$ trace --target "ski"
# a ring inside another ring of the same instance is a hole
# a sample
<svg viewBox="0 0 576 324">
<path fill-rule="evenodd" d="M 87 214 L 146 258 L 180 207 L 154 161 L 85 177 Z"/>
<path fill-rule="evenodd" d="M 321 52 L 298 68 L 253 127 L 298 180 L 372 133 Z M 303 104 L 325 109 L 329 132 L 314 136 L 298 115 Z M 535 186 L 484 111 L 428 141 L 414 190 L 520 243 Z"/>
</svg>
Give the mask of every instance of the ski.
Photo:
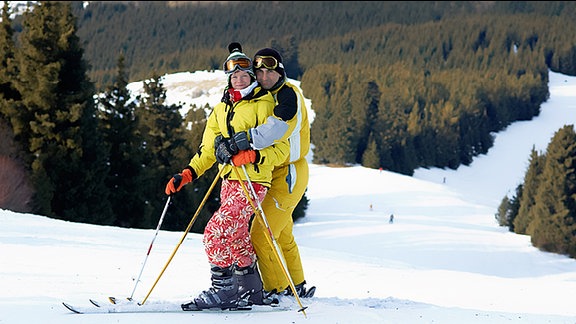
<svg viewBox="0 0 576 324">
<path fill-rule="evenodd" d="M 180 303 L 168 302 L 161 302 L 149 303 L 142 305 L 135 303 L 109 304 L 103 304 L 91 299 L 90 300 L 91 306 L 75 306 L 65 302 L 63 302 L 64 307 L 74 313 L 79 314 L 117 313 L 162 313 L 185 312 L 191 312 L 189 311 L 184 311 Z M 250 306 L 224 310 L 218 309 L 209 309 L 194 311 L 193 312 L 213 313 L 232 312 L 259 312 L 282 311 L 292 310 L 292 308 L 288 306 L 282 306 L 276 305 L 272 306 L 264 305 L 252 305 Z"/>
</svg>

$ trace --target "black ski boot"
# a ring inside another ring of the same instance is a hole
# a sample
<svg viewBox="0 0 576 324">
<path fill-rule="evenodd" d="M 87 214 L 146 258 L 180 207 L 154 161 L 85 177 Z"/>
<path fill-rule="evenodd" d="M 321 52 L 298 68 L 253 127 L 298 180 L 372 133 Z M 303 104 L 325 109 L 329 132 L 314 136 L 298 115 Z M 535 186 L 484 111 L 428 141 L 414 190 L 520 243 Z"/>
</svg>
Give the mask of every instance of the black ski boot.
<svg viewBox="0 0 576 324">
<path fill-rule="evenodd" d="M 313 286 L 308 289 L 305 288 L 306 281 L 303 281 L 303 282 L 297 285 L 295 285 L 295 288 L 298 294 L 298 297 L 303 298 L 310 298 L 314 295 L 316 288 L 317 287 Z M 294 296 L 294 295 L 290 286 L 288 286 L 284 291 L 284 295 L 289 296 Z"/>
<path fill-rule="evenodd" d="M 227 268 L 212 266 L 211 273 L 212 287 L 202 293 L 191 302 L 181 305 L 182 309 L 186 311 L 197 311 L 205 309 L 236 309 L 238 306 L 239 295 L 238 294 L 238 282 L 236 278 L 233 274 L 234 265 Z"/>
<path fill-rule="evenodd" d="M 239 303 L 242 307 L 254 305 L 271 305 L 278 304 L 278 299 L 265 296 L 261 279 L 256 262 L 251 265 L 246 267 L 236 268 L 233 275 L 237 278 L 238 286 L 238 294 L 241 298 Z"/>
</svg>

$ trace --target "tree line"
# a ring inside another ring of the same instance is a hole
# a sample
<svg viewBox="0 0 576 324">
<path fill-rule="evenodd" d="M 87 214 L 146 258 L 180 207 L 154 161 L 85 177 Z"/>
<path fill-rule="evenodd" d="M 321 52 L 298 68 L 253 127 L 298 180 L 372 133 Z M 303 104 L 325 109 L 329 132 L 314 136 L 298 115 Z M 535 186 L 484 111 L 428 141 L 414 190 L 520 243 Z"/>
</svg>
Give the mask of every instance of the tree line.
<svg viewBox="0 0 576 324">
<path fill-rule="evenodd" d="M 556 48 L 543 40 L 555 38 L 546 29 L 552 21 L 544 18 L 537 20 L 522 16 L 503 18 L 482 16 L 459 20 L 449 20 L 413 26 L 394 26 L 350 34 L 345 42 L 346 46 L 328 47 L 328 43 L 343 43 L 333 39 L 325 40 L 326 44 L 317 41 L 315 52 L 321 56 L 332 58 L 323 63 L 307 67 L 302 79 L 302 87 L 313 103 L 317 116 L 312 127 L 312 140 L 315 145 L 315 163 L 358 164 L 374 168 L 382 168 L 409 175 L 418 167 L 442 167 L 456 168 L 462 164 L 468 165 L 476 155 L 486 153 L 493 143 L 492 132 L 500 131 L 514 121 L 531 119 L 539 114 L 540 106 L 548 97 L 548 69 L 552 69 L 561 47 Z M 380 55 L 372 55 L 381 47 Z"/>
</svg>

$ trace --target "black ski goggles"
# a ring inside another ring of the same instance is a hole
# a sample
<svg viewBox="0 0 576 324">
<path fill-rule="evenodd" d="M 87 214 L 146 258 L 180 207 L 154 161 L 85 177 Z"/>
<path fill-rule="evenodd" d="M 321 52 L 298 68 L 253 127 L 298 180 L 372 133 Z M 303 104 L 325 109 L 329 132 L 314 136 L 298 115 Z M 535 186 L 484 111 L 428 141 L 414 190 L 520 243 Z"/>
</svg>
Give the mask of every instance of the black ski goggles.
<svg viewBox="0 0 576 324">
<path fill-rule="evenodd" d="M 279 63 L 277 59 L 275 57 L 269 56 L 256 56 L 254 60 L 254 68 L 257 69 L 263 67 L 270 70 L 275 70 L 279 65 L 282 69 L 283 67 L 282 63 Z"/>
<path fill-rule="evenodd" d="M 247 71 L 251 70 L 252 66 L 252 62 L 249 58 L 240 58 L 227 60 L 223 65 L 223 68 L 224 72 L 228 74 L 233 72 L 237 69 L 239 69 L 243 71 Z"/>
</svg>

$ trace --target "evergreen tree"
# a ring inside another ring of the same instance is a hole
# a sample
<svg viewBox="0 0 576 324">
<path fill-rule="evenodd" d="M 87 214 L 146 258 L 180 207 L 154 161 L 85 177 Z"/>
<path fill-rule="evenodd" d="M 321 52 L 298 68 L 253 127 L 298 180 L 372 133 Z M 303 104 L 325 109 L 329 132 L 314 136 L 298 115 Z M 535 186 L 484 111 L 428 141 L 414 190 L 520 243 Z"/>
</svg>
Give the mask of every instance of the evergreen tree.
<svg viewBox="0 0 576 324">
<path fill-rule="evenodd" d="M 522 195 L 518 197 L 519 201 L 519 207 L 518 212 L 513 222 L 514 232 L 518 234 L 529 234 L 528 229 L 530 224 L 534 218 L 534 212 L 533 207 L 535 203 L 536 194 L 540 185 L 540 179 L 543 166 L 545 162 L 545 155 L 539 156 L 534 147 L 533 147 L 530 155 L 529 166 L 524 178 Z"/>
<path fill-rule="evenodd" d="M 14 33 L 12 26 L 12 21 L 10 18 L 10 9 L 8 1 L 4 1 L 1 18 L 0 27 L 0 98 L 6 100 L 18 97 L 12 84 L 15 72 L 13 64 L 15 48 L 15 44 L 13 39 Z M 7 114 L 4 110 L 0 110 L 0 116 Z"/>
<path fill-rule="evenodd" d="M 362 159 L 362 165 L 369 168 L 377 169 L 381 166 L 377 148 L 377 145 L 374 136 L 370 136 L 370 140 L 367 148 L 364 152 Z"/>
<path fill-rule="evenodd" d="M 186 150 L 184 133 L 185 129 L 184 121 L 180 111 L 181 105 L 166 105 L 166 91 L 158 75 L 154 75 L 151 79 L 143 82 L 144 94 L 137 97 L 138 105 L 136 109 L 136 116 L 138 120 L 138 131 L 142 139 L 141 145 L 144 150 L 144 171 L 143 180 L 145 184 L 144 193 L 146 200 L 146 208 L 142 217 L 143 227 L 151 227 L 156 223 L 155 219 L 161 214 L 167 198 L 164 192 L 166 183 L 175 172 L 180 172 L 187 163 L 180 160 L 177 153 L 180 150 Z M 166 224 L 169 228 L 172 223 L 179 221 L 173 217 L 167 217 Z M 170 215 L 180 208 L 171 208 L 167 214 Z"/>
<path fill-rule="evenodd" d="M 507 222 L 509 210 L 510 210 L 510 201 L 509 199 L 506 195 L 501 201 L 500 205 L 499 206 L 495 215 L 495 217 L 500 227 L 501 226 L 508 226 L 508 222 Z"/>
<path fill-rule="evenodd" d="M 511 232 L 514 232 L 514 220 L 518 214 L 518 210 L 520 206 L 520 200 L 522 196 L 523 185 L 518 185 L 516 189 L 515 195 L 509 199 L 506 195 L 502 200 L 497 212 L 495 216 L 500 226 L 507 226 Z"/>
<path fill-rule="evenodd" d="M 145 196 L 141 189 L 145 186 L 142 180 L 143 166 L 143 150 L 141 146 L 142 141 L 139 136 L 135 111 L 136 104 L 131 98 L 131 94 L 127 88 L 128 78 L 124 63 L 124 58 L 122 54 L 118 60 L 118 73 L 114 84 L 108 87 L 104 93 L 99 99 L 99 112 L 105 141 L 109 148 L 109 161 L 110 171 L 106 181 L 107 187 L 111 189 L 110 199 L 116 219 L 114 225 L 125 227 L 140 227 L 141 218 L 145 208 Z"/>
<path fill-rule="evenodd" d="M 17 77 L 14 59 L 15 52 L 14 31 L 12 27 L 11 9 L 8 1 L 4 1 L 0 25 L 0 187 L 5 189 L 0 191 L 0 208 L 4 208 L 19 212 L 32 212 L 31 203 L 33 195 L 33 189 L 30 183 L 29 174 L 25 161 L 27 157 L 19 136 L 15 137 L 13 123 L 19 124 L 18 115 L 21 99 L 19 92 L 14 88 L 14 81 Z"/>
<path fill-rule="evenodd" d="M 531 240 L 534 246 L 546 251 L 565 254 L 576 258 L 576 135 L 573 125 L 566 125 L 559 130 L 555 134 L 547 148 L 546 159 L 534 207 L 537 216 L 530 225 L 532 229 Z"/>
<path fill-rule="evenodd" d="M 511 232 L 515 232 L 514 221 L 518 214 L 520 206 L 520 202 L 522 198 L 523 194 L 523 185 L 521 184 L 517 186 L 515 195 L 510 199 L 508 214 L 507 221 L 507 226 L 509 227 L 509 231 Z"/>
<path fill-rule="evenodd" d="M 2 11 L 0 26 L 0 120 L 6 128 L 6 132 L 10 127 L 9 136 L 4 136 L 0 138 L 1 142 L 18 140 L 21 136 L 14 136 L 14 130 L 24 121 L 19 118 L 19 111 L 22 109 L 18 109 L 21 97 L 15 87 L 14 82 L 17 76 L 17 72 L 14 59 L 16 47 L 13 39 L 14 35 L 14 31 L 12 27 L 12 21 L 10 18 L 10 9 L 8 1 L 4 1 L 4 5 Z M 2 153 L 8 154 L 8 150 Z M 14 158 L 14 154 L 9 154 Z"/>
<path fill-rule="evenodd" d="M 19 41 L 20 47 L 14 54 L 19 73 L 14 86 L 22 96 L 22 112 L 18 117 L 19 123 L 15 133 L 22 136 L 33 159 L 31 163 L 32 175 L 36 193 L 34 201 L 36 213 L 67 220 L 105 224 L 112 224 L 114 219 L 108 199 L 109 192 L 104 183 L 108 169 L 106 163 L 107 158 L 102 136 L 99 132 L 97 114 L 94 101 L 94 86 L 87 77 L 88 66 L 83 57 L 83 51 L 76 33 L 76 21 L 67 2 L 38 2 L 33 10 L 25 13 L 23 19 L 23 29 Z"/>
</svg>

